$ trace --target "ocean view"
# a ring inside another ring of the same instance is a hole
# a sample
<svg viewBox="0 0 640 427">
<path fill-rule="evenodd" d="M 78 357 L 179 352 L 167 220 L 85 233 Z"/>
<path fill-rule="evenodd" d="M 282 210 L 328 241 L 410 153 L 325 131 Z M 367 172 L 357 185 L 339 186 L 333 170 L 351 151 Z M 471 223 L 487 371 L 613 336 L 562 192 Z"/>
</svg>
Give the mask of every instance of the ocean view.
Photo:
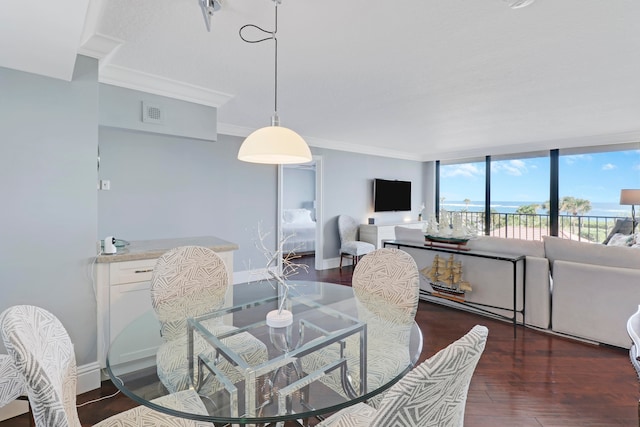
<svg viewBox="0 0 640 427">
<path fill-rule="evenodd" d="M 582 216 L 631 217 L 631 206 L 623 206 L 617 203 L 605 203 L 591 202 L 592 209 Z M 449 211 L 456 211 L 467 210 L 471 212 L 480 212 L 484 210 L 484 202 L 471 202 L 467 204 L 463 201 L 449 201 L 445 200 L 440 209 L 445 209 Z M 520 206 L 530 205 L 536 203 L 541 206 L 543 202 L 528 202 L 506 201 L 493 201 L 490 207 L 500 213 L 515 213 Z M 536 213 L 541 214 L 546 214 L 546 210 L 538 209 Z"/>
</svg>

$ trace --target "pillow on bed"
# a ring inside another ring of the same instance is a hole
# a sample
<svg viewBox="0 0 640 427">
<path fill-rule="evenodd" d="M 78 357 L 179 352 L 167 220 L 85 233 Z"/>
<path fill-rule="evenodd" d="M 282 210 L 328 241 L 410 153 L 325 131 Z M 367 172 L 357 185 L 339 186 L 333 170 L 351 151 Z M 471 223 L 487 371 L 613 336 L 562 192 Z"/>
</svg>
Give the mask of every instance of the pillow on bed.
<svg viewBox="0 0 640 427">
<path fill-rule="evenodd" d="M 311 211 L 304 209 L 284 209 L 283 212 L 283 221 L 286 223 L 313 223 L 311 216 Z"/>
</svg>

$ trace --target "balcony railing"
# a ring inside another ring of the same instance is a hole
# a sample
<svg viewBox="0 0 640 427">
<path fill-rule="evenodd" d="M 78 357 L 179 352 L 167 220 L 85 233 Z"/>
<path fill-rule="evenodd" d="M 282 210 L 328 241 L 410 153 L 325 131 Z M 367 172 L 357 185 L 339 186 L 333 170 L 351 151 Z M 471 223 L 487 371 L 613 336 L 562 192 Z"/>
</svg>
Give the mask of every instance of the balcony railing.
<svg viewBox="0 0 640 427">
<path fill-rule="evenodd" d="M 488 228 L 490 236 L 528 240 L 542 240 L 542 236 L 550 235 L 550 226 L 549 215 L 542 214 L 497 213 L 493 211 L 490 215 L 491 221 Z M 605 239 L 615 224 L 616 220 L 623 217 L 611 216 L 559 215 L 558 237 L 571 240 L 599 243 Z M 460 211 L 464 223 L 479 234 L 486 234 L 487 229 L 484 219 L 484 212 Z"/>
</svg>

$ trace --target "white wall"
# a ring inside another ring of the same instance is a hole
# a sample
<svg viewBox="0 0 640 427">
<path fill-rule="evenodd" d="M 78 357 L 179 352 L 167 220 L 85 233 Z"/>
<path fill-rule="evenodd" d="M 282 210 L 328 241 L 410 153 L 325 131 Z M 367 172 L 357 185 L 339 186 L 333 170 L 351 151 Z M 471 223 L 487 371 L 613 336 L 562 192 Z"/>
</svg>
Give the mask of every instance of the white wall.
<svg viewBox="0 0 640 427">
<path fill-rule="evenodd" d="M 234 253 L 234 271 L 263 268 L 263 255 L 256 250 L 254 243 L 259 222 L 264 231 L 274 230 L 268 241 L 275 245 L 275 235 L 277 167 L 272 165 L 260 165 L 242 162 L 236 159 L 242 138 L 221 135 L 216 142 L 100 127 L 101 168 L 100 177 L 110 180 L 112 190 L 99 192 L 98 228 L 100 237 L 111 235 L 127 240 L 140 240 L 211 235 L 239 244 L 239 250 Z"/>
<path fill-rule="evenodd" d="M 0 130 L 1 140 L 0 171 L 3 205 L 0 211 L 0 255 L 3 260 L 0 270 L 0 311 L 14 304 L 32 304 L 44 307 L 60 318 L 74 341 L 78 365 L 96 362 L 96 308 L 91 271 L 97 240 L 110 234 L 129 240 L 212 235 L 240 244 L 234 259 L 234 269 L 238 271 L 264 267 L 262 257 L 253 246 L 256 226 L 260 221 L 264 230 L 275 230 L 277 186 L 277 167 L 239 162 L 235 157 L 243 138 L 220 135 L 215 143 L 206 139 L 146 132 L 98 125 L 99 107 L 98 62 L 92 59 L 78 56 L 73 82 L 68 82 L 0 68 Z M 324 180 L 324 259 L 338 257 L 337 215 L 347 213 L 364 222 L 372 213 L 372 179 L 379 178 L 412 180 L 414 210 L 405 216 L 416 217 L 422 196 L 422 163 L 313 148 L 314 154 L 323 156 Z M 101 148 L 100 178 L 111 180 L 111 191 L 97 191 L 97 150 L 99 140 Z M 379 219 L 393 221 L 394 217 L 377 215 Z M 275 246 L 275 236 L 268 242 Z"/>
<path fill-rule="evenodd" d="M 366 223 L 369 217 L 375 218 L 377 223 L 399 223 L 405 221 L 417 221 L 420 205 L 423 201 L 423 176 L 427 176 L 424 171 L 425 164 L 415 161 L 385 158 L 377 156 L 331 150 L 312 147 L 312 153 L 323 157 L 323 186 L 324 190 L 322 207 L 324 215 L 323 234 L 324 244 L 323 251 L 325 260 L 339 257 L 339 238 L 337 228 L 337 217 L 341 214 L 346 214 L 351 216 L 361 223 Z M 412 210 L 407 212 L 373 212 L 373 182 L 375 178 L 406 180 L 412 182 Z"/>
<path fill-rule="evenodd" d="M 80 56 L 76 64 L 73 81 L 67 82 L 8 69 L 0 68 L 0 175 L 2 202 L 0 213 L 0 295 L 0 310 L 16 304 L 38 305 L 50 311 L 62 321 L 74 342 L 78 364 L 96 361 L 96 307 L 89 268 L 96 250 L 97 208 L 97 152 L 98 64 L 96 60 Z"/>
</svg>

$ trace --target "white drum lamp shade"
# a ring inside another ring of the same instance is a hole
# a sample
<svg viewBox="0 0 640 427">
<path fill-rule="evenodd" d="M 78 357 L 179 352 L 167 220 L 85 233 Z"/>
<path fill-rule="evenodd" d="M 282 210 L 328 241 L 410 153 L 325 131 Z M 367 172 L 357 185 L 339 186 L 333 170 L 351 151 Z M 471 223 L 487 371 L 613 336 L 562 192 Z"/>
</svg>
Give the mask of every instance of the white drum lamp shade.
<svg viewBox="0 0 640 427">
<path fill-rule="evenodd" d="M 622 189 L 620 195 L 620 205 L 640 205 L 640 189 Z"/>
<path fill-rule="evenodd" d="M 635 235 L 635 231 L 637 223 L 635 211 L 635 205 L 640 204 L 640 189 L 622 189 L 620 193 L 620 205 L 631 205 L 632 223 L 632 232 L 634 235 L 633 243 L 635 244 L 636 240 Z"/>
<path fill-rule="evenodd" d="M 284 127 L 272 125 L 258 129 L 249 135 L 242 144 L 238 153 L 238 159 L 246 162 L 266 164 L 293 164 L 306 163 L 312 161 L 312 156 L 308 146 L 302 137 L 290 129 Z"/>
</svg>

